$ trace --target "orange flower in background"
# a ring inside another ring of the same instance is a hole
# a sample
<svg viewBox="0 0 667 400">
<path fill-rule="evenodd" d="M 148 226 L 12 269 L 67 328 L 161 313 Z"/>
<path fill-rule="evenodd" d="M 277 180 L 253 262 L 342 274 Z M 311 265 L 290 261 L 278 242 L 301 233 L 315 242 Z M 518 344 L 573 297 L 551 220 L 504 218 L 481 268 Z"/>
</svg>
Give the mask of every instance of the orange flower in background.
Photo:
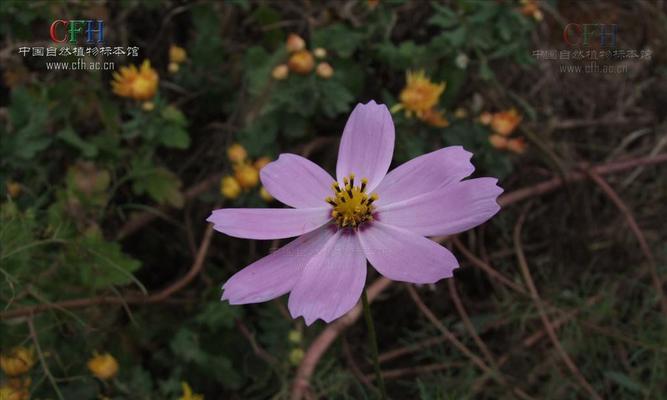
<svg viewBox="0 0 667 400">
<path fill-rule="evenodd" d="M 114 72 L 111 84 L 114 93 L 119 96 L 143 101 L 148 100 L 154 97 L 157 91 L 159 77 L 157 73 L 151 66 L 149 60 L 145 60 L 138 69 L 135 65 L 125 66 L 120 68 L 120 72 Z"/>
<path fill-rule="evenodd" d="M 527 145 L 525 139 L 522 137 L 518 137 L 520 138 L 509 139 L 507 143 L 507 149 L 517 154 L 522 154 L 526 151 Z"/>
<path fill-rule="evenodd" d="M 259 171 L 265 166 L 271 162 L 272 161 L 271 158 L 264 156 L 257 159 L 254 164 L 254 167 Z"/>
<path fill-rule="evenodd" d="M 446 84 L 443 82 L 437 84 L 432 82 L 425 74 L 423 70 L 418 71 L 407 71 L 406 76 L 406 85 L 400 94 L 401 107 L 407 111 L 408 115 L 413 112 L 419 117 L 434 107 L 437 103 L 441 94 L 444 92 Z"/>
<path fill-rule="evenodd" d="M 437 111 L 432 108 L 423 113 L 420 119 L 431 126 L 443 128 L 449 126 L 449 122 L 444 116 L 442 111 Z"/>
<path fill-rule="evenodd" d="M 537 0 L 521 0 L 522 7 L 521 7 L 520 11 L 523 15 L 527 16 L 532 17 L 537 21 L 541 21 L 543 18 L 543 14 L 539 7 Z"/>
<path fill-rule="evenodd" d="M 508 136 L 514 131 L 522 120 L 522 116 L 518 113 L 516 109 L 512 108 L 512 109 L 506 111 L 500 112 L 494 114 L 490 123 L 492 130 L 499 135 Z"/>
<path fill-rule="evenodd" d="M 108 353 L 100 354 L 96 354 L 88 361 L 87 366 L 93 375 L 102 380 L 107 380 L 113 378 L 117 374 L 119 367 L 118 363 L 114 357 Z"/>
<path fill-rule="evenodd" d="M 506 137 L 496 134 L 491 134 L 493 135 L 489 136 L 489 141 L 494 148 L 501 150 L 503 150 L 507 148 L 508 140 Z"/>
<path fill-rule="evenodd" d="M 289 59 L 288 64 L 289 70 L 298 74 L 305 75 L 311 72 L 315 65 L 315 61 L 313 55 L 309 51 L 305 50 L 300 50 L 293 53 Z"/>
</svg>

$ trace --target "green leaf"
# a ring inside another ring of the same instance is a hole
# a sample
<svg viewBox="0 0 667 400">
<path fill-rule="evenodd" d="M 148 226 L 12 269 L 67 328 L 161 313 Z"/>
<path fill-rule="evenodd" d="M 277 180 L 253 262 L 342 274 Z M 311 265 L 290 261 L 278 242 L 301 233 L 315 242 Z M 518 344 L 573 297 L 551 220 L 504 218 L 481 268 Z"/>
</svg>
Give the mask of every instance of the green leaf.
<svg viewBox="0 0 667 400">
<path fill-rule="evenodd" d="M 91 158 L 95 157 L 98 153 L 98 149 L 94 144 L 88 143 L 79 136 L 76 133 L 71 127 L 66 127 L 57 134 L 58 137 L 66 143 L 79 150 L 86 157 Z"/>
<path fill-rule="evenodd" d="M 364 35 L 351 29 L 340 23 L 335 23 L 318 30 L 313 33 L 312 42 L 314 47 L 322 47 L 336 52 L 340 57 L 347 58 L 351 56 L 354 52 L 362 43 Z"/>
<path fill-rule="evenodd" d="M 153 168 L 133 171 L 134 180 L 132 188 L 135 193 L 140 195 L 146 193 L 159 204 L 168 204 L 174 207 L 179 208 L 183 206 L 184 198 L 180 190 L 182 184 L 178 177 L 170 171 L 164 168 Z"/>
<path fill-rule="evenodd" d="M 641 384 L 625 374 L 621 372 L 615 371 L 605 371 L 604 376 L 615 383 L 631 392 L 641 394 L 646 393 L 646 389 Z"/>
<path fill-rule="evenodd" d="M 240 316 L 242 308 L 234 307 L 227 303 L 217 302 L 207 304 L 204 309 L 195 319 L 198 323 L 202 324 L 215 331 L 224 328 L 233 328 L 235 319 Z"/>
<path fill-rule="evenodd" d="M 81 280 L 84 285 L 94 288 L 99 288 L 114 285 L 123 285 L 133 282 L 143 289 L 142 285 L 134 277 L 132 273 L 140 268 L 141 263 L 137 260 L 124 254 L 119 243 L 105 241 L 100 235 L 94 234 L 89 234 L 80 239 L 76 245 L 71 249 L 70 256 L 70 265 L 80 271 Z"/>
</svg>

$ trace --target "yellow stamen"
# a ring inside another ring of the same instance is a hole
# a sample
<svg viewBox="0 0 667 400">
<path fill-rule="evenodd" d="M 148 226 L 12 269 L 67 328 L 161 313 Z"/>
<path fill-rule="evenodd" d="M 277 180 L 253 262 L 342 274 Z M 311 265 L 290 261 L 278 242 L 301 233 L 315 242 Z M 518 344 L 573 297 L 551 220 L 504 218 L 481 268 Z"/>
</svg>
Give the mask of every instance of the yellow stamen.
<svg viewBox="0 0 667 400">
<path fill-rule="evenodd" d="M 374 210 L 372 203 L 378 199 L 378 195 L 375 193 L 369 194 L 365 192 L 368 182 L 367 178 L 362 178 L 359 186 L 355 186 L 355 175 L 351 174 L 343 179 L 343 188 L 335 181 L 331 186 L 335 196 L 326 198 L 325 201 L 333 206 L 331 214 L 339 228 L 356 228 L 363 223 L 373 219 L 372 214 Z"/>
</svg>

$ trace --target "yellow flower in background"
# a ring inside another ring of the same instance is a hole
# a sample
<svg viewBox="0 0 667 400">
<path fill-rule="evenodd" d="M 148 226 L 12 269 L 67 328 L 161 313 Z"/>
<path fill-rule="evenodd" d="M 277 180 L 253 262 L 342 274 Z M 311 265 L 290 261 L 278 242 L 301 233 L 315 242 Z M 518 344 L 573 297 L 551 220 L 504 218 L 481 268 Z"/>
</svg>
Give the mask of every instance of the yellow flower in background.
<svg viewBox="0 0 667 400">
<path fill-rule="evenodd" d="M 185 49 L 176 45 L 172 44 L 169 49 L 169 58 L 170 62 L 178 64 L 185 62 L 187 59 L 187 53 Z"/>
<path fill-rule="evenodd" d="M 443 82 L 437 84 L 432 82 L 425 74 L 423 70 L 418 71 L 407 71 L 406 76 L 406 85 L 400 94 L 400 109 L 405 109 L 408 114 L 414 113 L 419 117 L 434 107 L 437 103 L 441 94 L 445 91 L 446 84 Z"/>
<path fill-rule="evenodd" d="M 10 386 L 2 386 L 0 389 L 0 400 L 29 400 L 30 394 L 28 390 L 14 388 Z"/>
<path fill-rule="evenodd" d="M 494 113 L 490 124 L 493 131 L 499 135 L 508 136 L 517 128 L 522 119 L 522 117 L 515 108 L 506 111 Z"/>
<path fill-rule="evenodd" d="M 204 400 L 204 396 L 200 394 L 197 394 L 193 393 L 192 389 L 187 382 L 182 382 L 181 384 L 183 392 L 183 395 L 177 400 Z"/>
<path fill-rule="evenodd" d="M 241 187 L 245 189 L 249 189 L 254 187 L 258 185 L 259 179 L 259 173 L 257 169 L 252 165 L 244 163 L 241 163 L 234 166 L 234 176 Z"/>
<path fill-rule="evenodd" d="M 119 367 L 118 363 L 114 357 L 108 353 L 100 354 L 96 354 L 88 361 L 87 366 L 93 375 L 102 380 L 107 380 L 113 377 L 117 374 Z"/>
<path fill-rule="evenodd" d="M 156 95 L 159 79 L 157 72 L 151 66 L 149 60 L 145 60 L 138 69 L 135 65 L 125 66 L 120 68 L 120 72 L 114 72 L 111 84 L 114 93 L 119 96 L 143 101 L 151 99 Z"/>
<path fill-rule="evenodd" d="M 311 72 L 315 65 L 315 61 L 313 55 L 307 50 L 300 50 L 292 54 L 288 61 L 289 70 L 298 74 L 305 75 Z"/>
<path fill-rule="evenodd" d="M 272 201 L 274 199 L 270 193 L 262 186 L 259 191 L 259 194 L 262 199 L 266 202 L 268 203 Z"/>
<path fill-rule="evenodd" d="M 241 186 L 235 178 L 231 176 L 226 176 L 222 178 L 220 188 L 221 194 L 226 198 L 232 200 L 237 198 L 240 194 L 242 190 Z"/>
<path fill-rule="evenodd" d="M 244 162 L 247 157 L 247 152 L 243 146 L 237 143 L 235 143 L 228 147 L 227 152 L 228 159 L 233 163 L 240 163 Z"/>
<path fill-rule="evenodd" d="M 434 109 L 430 109 L 425 111 L 420 118 L 422 120 L 426 123 L 432 126 L 437 127 L 445 127 L 449 126 L 449 122 L 444 116 L 442 111 L 438 111 Z"/>
<path fill-rule="evenodd" d="M 26 373 L 35 365 L 34 351 L 32 348 L 20 347 L 15 347 L 5 354 L 0 355 L 0 367 L 7 376 L 18 376 Z"/>
</svg>

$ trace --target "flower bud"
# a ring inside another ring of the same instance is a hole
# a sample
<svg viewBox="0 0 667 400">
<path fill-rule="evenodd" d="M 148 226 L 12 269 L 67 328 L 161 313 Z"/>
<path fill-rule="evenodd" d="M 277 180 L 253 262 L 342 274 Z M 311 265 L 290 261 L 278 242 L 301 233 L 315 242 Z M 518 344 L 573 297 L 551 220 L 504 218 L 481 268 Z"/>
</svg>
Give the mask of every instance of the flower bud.
<svg viewBox="0 0 667 400">
<path fill-rule="evenodd" d="M 291 53 L 303 50 L 305 47 L 305 43 L 304 39 L 299 36 L 298 34 L 292 33 L 288 36 L 286 43 L 286 47 L 287 51 Z"/>
<path fill-rule="evenodd" d="M 220 188 L 221 194 L 226 198 L 232 200 L 237 198 L 240 194 L 242 189 L 240 185 L 234 177 L 230 176 L 226 176 L 222 178 Z"/>
<path fill-rule="evenodd" d="M 239 163 L 244 162 L 247 156 L 247 153 L 245 149 L 241 144 L 235 143 L 230 146 L 227 150 L 227 155 L 229 160 L 233 163 Z"/>
<path fill-rule="evenodd" d="M 169 59 L 171 63 L 174 63 L 179 64 L 185 62 L 187 58 L 187 54 L 184 48 L 175 45 L 171 45 L 169 49 Z"/>
<path fill-rule="evenodd" d="M 16 182 L 12 181 L 8 181 L 7 183 L 6 181 L 6 190 L 8 195 L 12 198 L 17 198 L 20 194 L 22 189 L 20 184 Z"/>
<path fill-rule="evenodd" d="M 155 108 L 155 103 L 151 101 L 147 101 L 143 103 L 142 104 L 142 110 L 149 112 L 153 111 Z"/>
<path fill-rule="evenodd" d="M 297 344 L 301 343 L 302 339 L 302 334 L 300 331 L 296 330 L 290 330 L 288 334 L 288 338 L 289 342 L 296 344 Z"/>
<path fill-rule="evenodd" d="M 287 78 L 289 73 L 289 69 L 287 65 L 285 64 L 281 64 L 273 68 L 272 73 L 272 77 L 276 80 L 283 80 Z"/>
<path fill-rule="evenodd" d="M 113 378 L 117 374 L 119 367 L 118 363 L 114 357 L 108 353 L 100 355 L 96 354 L 88 361 L 87 366 L 93 375 L 102 380 L 107 380 Z"/>
<path fill-rule="evenodd" d="M 327 53 L 326 49 L 320 47 L 313 49 L 314 56 L 319 59 L 321 59 L 326 58 L 327 54 Z"/>
<path fill-rule="evenodd" d="M 479 122 L 484 125 L 489 125 L 491 122 L 493 118 L 493 115 L 489 112 L 483 112 L 479 117 Z"/>
<path fill-rule="evenodd" d="M 174 62 L 170 62 L 168 65 L 168 70 L 171 74 L 175 74 L 179 71 L 180 67 L 179 64 L 178 64 Z"/>
<path fill-rule="evenodd" d="M 5 354 L 0 355 L 0 367 L 7 376 L 18 376 L 27 373 L 35 364 L 34 352 L 32 348 L 20 347 L 15 347 Z"/>
<path fill-rule="evenodd" d="M 328 79 L 332 77 L 334 73 L 334 71 L 330 64 L 325 62 L 321 62 L 323 63 L 319 63 L 316 69 L 316 72 L 318 76 L 324 79 Z"/>
<path fill-rule="evenodd" d="M 292 365 L 299 365 L 305 354 L 303 350 L 300 348 L 295 348 L 290 352 L 289 356 L 289 360 Z"/>
<path fill-rule="evenodd" d="M 242 188 L 247 189 L 253 188 L 258 185 L 259 179 L 259 174 L 257 170 L 254 166 L 247 164 L 239 164 L 234 167 L 235 171 L 235 177 L 238 182 Z"/>
<path fill-rule="evenodd" d="M 301 50 L 292 54 L 288 62 L 289 69 L 293 72 L 298 74 L 305 75 L 309 73 L 313 70 L 315 64 L 314 59 L 312 55 L 309 51 L 305 50 Z"/>
</svg>

